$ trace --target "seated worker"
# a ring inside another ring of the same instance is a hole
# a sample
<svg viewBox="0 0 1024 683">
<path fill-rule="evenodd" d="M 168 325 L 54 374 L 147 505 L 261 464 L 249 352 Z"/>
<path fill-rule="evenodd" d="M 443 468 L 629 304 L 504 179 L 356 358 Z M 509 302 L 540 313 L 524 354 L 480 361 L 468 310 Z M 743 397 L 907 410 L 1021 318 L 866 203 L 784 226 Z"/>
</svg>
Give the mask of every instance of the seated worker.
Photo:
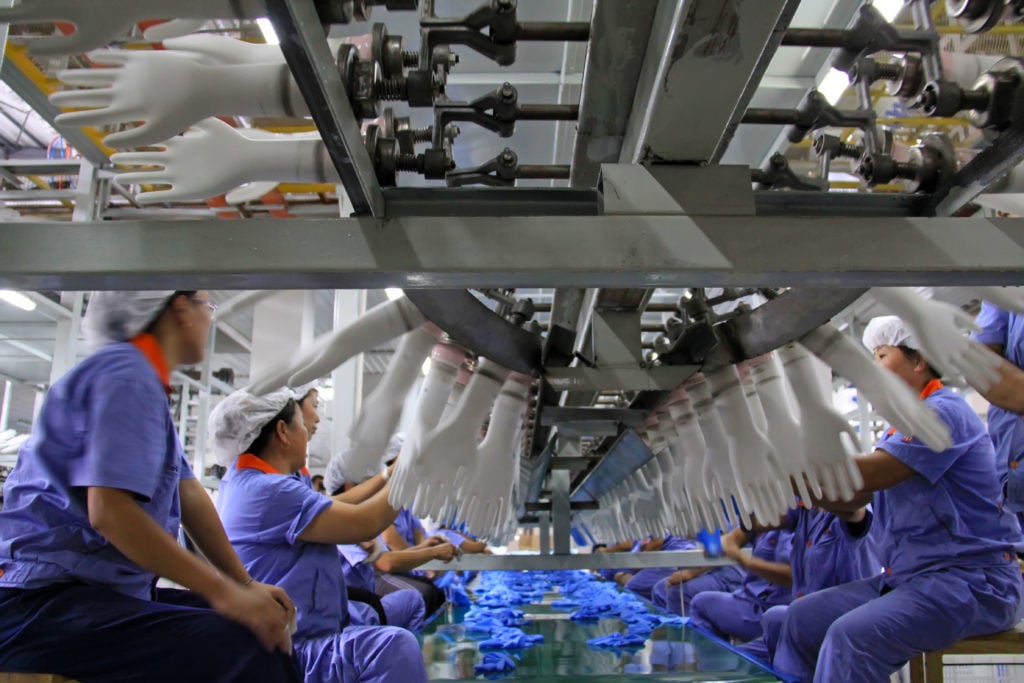
<svg viewBox="0 0 1024 683">
<path fill-rule="evenodd" d="M 198 364 L 205 354 L 213 307 L 205 291 L 92 292 L 82 325 L 87 339 L 97 350 L 50 386 L 30 436 L 5 484 L 0 522 L 0 672 L 56 673 L 86 683 L 105 681 L 163 682 L 188 681 L 302 681 L 296 663 L 290 655 L 286 628 L 295 608 L 283 589 L 255 582 L 229 544 L 208 493 L 195 478 L 181 448 L 168 402 L 170 373 L 176 366 Z M 177 544 L 179 521 L 208 562 Z M 157 577 L 169 578 L 189 591 L 156 588 Z"/>
<path fill-rule="evenodd" d="M 694 596 L 706 591 L 733 592 L 741 587 L 745 576 L 744 570 L 739 565 L 726 565 L 710 567 L 695 567 L 674 571 L 667 577 L 658 582 L 652 590 L 652 602 L 657 606 L 672 613 L 682 616 L 687 616 Z"/>
<path fill-rule="evenodd" d="M 286 588 L 293 594 L 297 609 L 297 628 L 293 639 L 294 649 L 308 683 L 371 681 L 427 681 L 426 673 L 417 641 L 407 630 L 390 626 L 360 626 L 351 624 L 345 582 L 336 545 L 368 540 L 392 522 L 397 512 L 388 505 L 389 487 L 386 483 L 367 499 L 354 505 L 317 494 L 309 485 L 291 476 L 305 465 L 308 434 L 299 409 L 289 390 L 280 390 L 259 398 L 242 390 L 225 397 L 210 416 L 210 441 L 220 460 L 236 458 L 232 473 L 222 481 L 217 504 L 228 536 L 250 574 Z"/>
<path fill-rule="evenodd" d="M 880 563 L 876 555 L 874 538 L 870 533 L 871 512 L 865 508 L 846 513 L 833 513 L 820 508 L 806 508 L 801 502 L 789 512 L 778 527 L 793 533 L 792 549 L 790 557 L 792 599 L 796 601 L 817 591 L 877 575 L 880 571 Z M 771 664 L 777 644 L 780 630 L 790 605 L 777 605 L 764 612 L 761 621 L 763 635 L 743 646 L 744 650 Z M 772 576 L 768 574 L 763 577 L 771 580 Z"/>
<path fill-rule="evenodd" d="M 790 563 L 793 534 L 787 531 L 774 530 L 757 533 L 754 539 L 743 529 L 737 528 L 721 537 L 722 553 L 747 571 L 742 586 L 731 592 L 706 591 L 695 596 L 691 604 L 690 616 L 692 625 L 706 630 L 723 639 L 735 638 L 741 641 L 753 640 L 761 635 L 761 615 L 772 607 L 790 602 L 792 577 Z M 750 556 L 742 552 L 742 546 L 753 540 L 753 546 Z"/>
<path fill-rule="evenodd" d="M 388 551 L 378 539 L 356 544 L 342 544 L 338 546 L 342 568 L 348 587 L 360 589 L 377 595 L 376 569 L 385 572 L 395 568 L 412 569 L 430 560 L 450 561 L 456 554 L 455 548 L 449 543 L 437 543 L 422 549 L 413 549 L 402 551 Z M 427 615 L 425 599 L 419 590 L 412 589 L 399 589 L 379 597 L 387 625 L 402 627 L 415 632 L 421 628 Z M 336 455 L 329 464 L 326 473 L 325 482 L 336 499 L 343 499 L 360 488 L 344 481 L 344 455 Z"/>
<path fill-rule="evenodd" d="M 602 554 L 607 553 L 629 552 L 631 553 L 640 552 L 643 542 L 639 540 L 626 540 L 610 545 L 596 544 L 593 548 L 593 552 Z M 598 575 L 605 580 L 610 581 L 615 581 L 617 575 L 622 574 L 629 571 L 624 569 L 606 568 L 597 570 Z"/>
<path fill-rule="evenodd" d="M 626 589 L 648 600 L 653 600 L 652 590 L 659 582 L 668 578 L 675 571 L 670 567 L 649 567 L 635 572 L 627 571 L 620 572 L 615 575 L 616 582 Z M 697 547 L 697 543 L 691 540 L 667 535 L 663 538 L 653 539 L 641 544 L 640 552 L 674 551 L 691 550 Z"/>
<path fill-rule="evenodd" d="M 870 454 L 853 458 L 865 484 L 851 503 L 828 502 L 829 507 L 842 512 L 871 503 L 879 557 L 885 572 L 873 577 L 816 592 L 792 604 L 784 620 L 774 660 L 776 668 L 808 681 L 885 681 L 910 658 L 924 652 L 943 649 L 964 638 L 1011 629 L 1021 616 L 1022 576 L 1013 548 L 1022 541 L 1016 518 L 1002 508 L 995 453 L 981 421 L 959 394 L 943 386 L 903 321 L 891 316 L 870 321 L 862 338 L 878 364 L 897 375 L 926 402 L 950 428 L 953 446 L 937 453 L 915 437 L 890 429 Z"/>
</svg>

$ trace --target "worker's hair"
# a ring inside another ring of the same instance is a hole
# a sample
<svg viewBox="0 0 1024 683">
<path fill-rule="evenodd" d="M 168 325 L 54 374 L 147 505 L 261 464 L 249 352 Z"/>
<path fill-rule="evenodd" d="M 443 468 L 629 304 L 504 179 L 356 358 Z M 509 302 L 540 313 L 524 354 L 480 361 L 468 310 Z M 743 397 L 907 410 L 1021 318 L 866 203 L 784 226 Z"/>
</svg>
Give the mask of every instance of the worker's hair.
<svg viewBox="0 0 1024 683">
<path fill-rule="evenodd" d="M 925 359 L 921 353 L 921 352 L 908 346 L 902 344 L 897 346 L 897 347 L 911 362 L 916 363 Z M 941 374 L 931 364 L 925 361 L 928 370 L 931 374 L 933 379 L 941 379 Z"/>
<path fill-rule="evenodd" d="M 153 332 L 158 320 L 162 317 L 163 313 L 170 307 L 175 299 L 179 296 L 185 296 L 189 298 L 193 297 L 197 292 L 199 290 L 177 290 L 168 299 L 163 307 L 158 311 L 144 328 L 144 332 L 149 333 Z"/>
<path fill-rule="evenodd" d="M 259 434 L 246 451 L 258 457 L 261 456 L 269 444 L 272 436 L 276 429 L 276 425 L 279 421 L 283 421 L 287 424 L 291 423 L 297 410 L 298 405 L 294 399 L 289 399 L 281 411 L 263 426 Z"/>
</svg>

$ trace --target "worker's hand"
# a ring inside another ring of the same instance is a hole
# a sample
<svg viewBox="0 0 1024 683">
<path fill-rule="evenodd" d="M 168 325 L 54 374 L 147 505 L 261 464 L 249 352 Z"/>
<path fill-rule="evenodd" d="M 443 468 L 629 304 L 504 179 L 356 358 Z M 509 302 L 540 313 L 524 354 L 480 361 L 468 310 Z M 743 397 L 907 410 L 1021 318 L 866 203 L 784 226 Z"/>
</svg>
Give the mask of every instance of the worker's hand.
<svg viewBox="0 0 1024 683">
<path fill-rule="evenodd" d="M 678 570 L 674 572 L 668 577 L 667 582 L 668 585 L 678 585 L 691 580 L 696 577 L 697 573 L 692 570 L 686 569 L 688 570 Z"/>
<path fill-rule="evenodd" d="M 289 624 L 295 612 L 286 608 L 274 593 L 258 585 L 242 586 L 231 581 L 224 581 L 220 589 L 210 598 L 210 604 L 215 611 L 230 620 L 243 625 L 255 634 L 265 649 L 269 651 L 279 650 L 288 654 L 291 650 L 291 640 L 288 631 Z"/>
<path fill-rule="evenodd" d="M 253 581 L 249 586 L 251 589 L 262 591 L 267 594 L 285 609 L 288 614 L 294 615 L 296 611 L 296 607 L 284 589 L 274 585 Z"/>
<path fill-rule="evenodd" d="M 434 559 L 439 560 L 446 563 L 451 561 L 456 556 L 457 550 L 451 543 L 444 543 L 433 547 L 432 551 Z"/>
<path fill-rule="evenodd" d="M 883 416 L 902 434 L 912 434 L 935 451 L 940 452 L 953 446 L 948 425 L 898 377 L 875 364 L 869 354 L 859 345 L 830 325 L 824 325 L 801 339 L 801 345 L 834 369 L 838 374 L 850 380 L 869 401 L 876 412 Z"/>
<path fill-rule="evenodd" d="M 722 554 L 726 557 L 732 559 L 742 565 L 745 558 L 736 538 L 732 533 L 721 535 Z"/>
<path fill-rule="evenodd" d="M 111 159 L 116 165 L 158 167 L 118 173 L 117 180 L 124 184 L 146 184 L 169 185 L 170 189 L 139 193 L 136 199 L 141 203 L 202 199 L 222 194 L 248 181 L 309 182 L 338 182 L 330 161 L 317 162 L 326 152 L 321 141 L 302 136 L 279 135 L 274 139 L 250 139 L 242 132 L 217 119 L 210 118 L 202 121 L 183 135 L 170 139 L 156 151 L 124 152 L 112 155 Z"/>
<path fill-rule="evenodd" d="M 955 305 L 924 298 L 908 288 L 876 287 L 870 290 L 871 295 L 881 304 L 903 320 L 913 331 L 920 350 L 928 362 L 945 374 L 951 376 L 961 376 L 973 387 L 983 393 L 999 380 L 1000 357 L 983 345 L 969 338 L 966 333 L 980 331 L 972 317 Z"/>
</svg>

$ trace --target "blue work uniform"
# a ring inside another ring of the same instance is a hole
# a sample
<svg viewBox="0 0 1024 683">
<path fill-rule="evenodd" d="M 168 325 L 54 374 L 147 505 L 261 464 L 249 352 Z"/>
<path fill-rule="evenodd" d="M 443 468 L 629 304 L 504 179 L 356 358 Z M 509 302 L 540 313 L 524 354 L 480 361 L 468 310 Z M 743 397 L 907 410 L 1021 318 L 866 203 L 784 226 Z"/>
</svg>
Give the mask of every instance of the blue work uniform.
<svg viewBox="0 0 1024 683">
<path fill-rule="evenodd" d="M 653 600 L 653 590 L 660 581 L 666 580 L 675 570 L 671 567 L 649 567 L 636 572 L 624 587 L 628 590 L 648 600 Z M 697 543 L 693 540 L 667 535 L 659 551 L 675 551 L 692 550 L 697 547 Z"/>
<path fill-rule="evenodd" d="M 369 681 L 382 682 L 426 681 L 426 672 L 416 639 L 405 629 L 389 626 L 359 626 L 350 624 L 346 589 L 337 546 L 333 544 L 306 542 L 299 538 L 312 521 L 334 503 L 331 499 L 314 491 L 302 481 L 280 472 L 251 453 L 238 457 L 235 474 L 220 489 L 218 505 L 228 537 L 251 575 L 261 581 L 277 585 L 286 590 L 297 608 L 298 627 L 293 637 L 294 649 L 305 674 L 305 681 L 313 683 Z"/>
<path fill-rule="evenodd" d="M 194 476 L 183 454 L 168 403 L 169 369 L 156 339 L 146 333 L 129 342 L 110 344 L 84 360 L 51 386 L 32 431 L 4 488 L 4 505 L 0 515 L 0 670 L 15 672 L 52 672 L 83 681 L 179 681 L 183 680 L 300 681 L 293 658 L 265 652 L 254 635 L 245 628 L 218 615 L 200 597 L 184 591 L 155 590 L 157 577 L 128 559 L 90 524 L 86 493 L 90 487 L 116 488 L 131 493 L 142 510 L 164 531 L 176 540 L 181 516 L 179 483 Z"/>
<path fill-rule="evenodd" d="M 1020 618 L 1022 581 L 1013 546 L 1022 540 L 1015 518 L 1000 507 L 1000 492 L 993 447 L 979 418 L 959 395 L 935 381 L 926 386 L 921 396 L 949 427 L 954 446 L 942 452 L 934 452 L 916 438 L 891 430 L 877 446 L 915 471 L 907 480 L 874 494 L 874 516 L 883 574 L 817 592 L 791 604 L 783 625 L 774 661 L 778 669 L 813 681 L 882 681 L 918 653 L 942 649 L 966 637 L 992 633 L 1011 628 Z"/>
<path fill-rule="evenodd" d="M 746 574 L 742 568 L 736 565 L 718 566 L 688 581 L 672 585 L 668 585 L 668 578 L 663 579 L 656 584 L 652 591 L 652 602 L 657 606 L 672 613 L 683 616 L 684 612 L 688 614 L 690 605 L 695 596 L 707 591 L 730 592 L 741 588 Z"/>
<path fill-rule="evenodd" d="M 1006 486 L 1010 472 L 1016 477 L 1024 478 L 1024 470 L 1018 470 L 1024 457 L 1024 416 L 991 404 L 988 410 L 988 431 L 996 452 L 996 465 L 1001 485 Z M 1001 309 L 984 301 L 975 323 L 982 329 L 972 337 L 977 341 L 987 344 L 997 344 L 1002 346 L 1004 355 L 1009 362 L 1020 368 L 1024 368 L 1024 317 Z M 1005 501 L 1006 508 L 1015 513 L 1024 513 L 1024 491 L 1019 492 L 1019 488 L 1014 485 L 1012 494 Z"/>
<path fill-rule="evenodd" d="M 426 605 L 422 597 L 416 590 L 398 590 L 380 597 L 387 620 L 387 625 L 400 627 L 415 632 L 424 625 Z M 357 544 L 345 544 L 338 546 L 343 574 L 347 585 L 376 593 L 374 564 L 366 562 L 369 552 Z M 358 624 L 367 625 L 375 625 L 376 612 L 368 613 L 360 608 L 361 612 L 358 617 L 353 613 L 353 621 Z"/>
<path fill-rule="evenodd" d="M 760 618 L 764 611 L 774 606 L 789 603 L 791 599 L 791 587 L 774 584 L 750 572 L 746 572 L 742 587 L 732 592 L 704 592 L 696 596 L 691 603 L 691 624 L 708 631 L 723 639 L 734 637 L 747 642 L 761 635 Z M 792 545 L 792 533 L 783 529 L 759 533 L 754 541 L 752 552 L 754 556 L 770 562 L 789 564 Z"/>
<path fill-rule="evenodd" d="M 614 581 L 615 575 L 624 571 L 630 571 L 627 569 L 604 568 L 597 570 L 600 577 L 608 581 Z M 636 540 L 629 551 L 631 553 L 639 552 L 644 541 Z"/>
</svg>

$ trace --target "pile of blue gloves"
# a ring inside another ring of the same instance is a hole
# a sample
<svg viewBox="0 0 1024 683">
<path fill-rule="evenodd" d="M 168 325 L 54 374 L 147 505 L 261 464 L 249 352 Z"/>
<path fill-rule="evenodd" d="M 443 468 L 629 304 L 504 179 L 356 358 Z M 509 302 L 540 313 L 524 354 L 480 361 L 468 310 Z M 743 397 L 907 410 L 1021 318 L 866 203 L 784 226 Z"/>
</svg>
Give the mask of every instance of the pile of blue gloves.
<svg viewBox="0 0 1024 683">
<path fill-rule="evenodd" d="M 474 670 L 476 674 L 491 674 L 508 672 L 514 670 L 516 666 L 516 661 L 508 655 L 500 652 L 489 652 L 484 654 L 481 662 L 474 666 Z"/>
</svg>

